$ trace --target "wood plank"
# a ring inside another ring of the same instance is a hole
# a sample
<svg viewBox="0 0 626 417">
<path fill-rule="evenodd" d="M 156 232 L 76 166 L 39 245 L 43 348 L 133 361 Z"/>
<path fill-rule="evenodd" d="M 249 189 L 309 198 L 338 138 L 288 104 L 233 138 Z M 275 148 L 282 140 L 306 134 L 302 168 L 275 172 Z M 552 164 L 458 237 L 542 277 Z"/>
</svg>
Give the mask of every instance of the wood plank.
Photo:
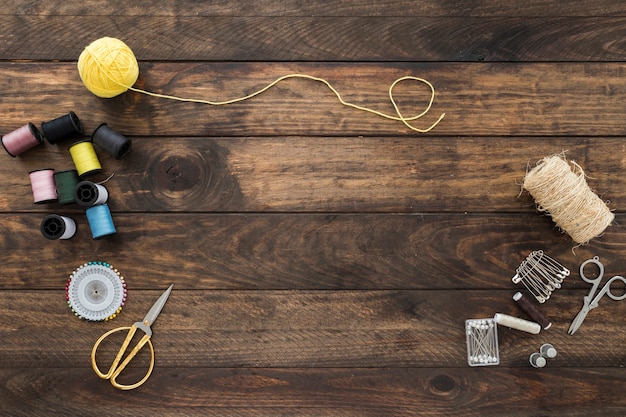
<svg viewBox="0 0 626 417">
<path fill-rule="evenodd" d="M 577 0 L 562 0 L 556 8 L 551 1 L 541 0 L 511 0 L 505 4 L 498 0 L 485 0 L 477 3 L 471 0 L 461 0 L 453 2 L 443 2 L 439 0 L 428 0 L 416 2 L 410 2 L 391 0 L 380 1 L 362 0 L 343 0 L 335 1 L 331 8 L 325 0 L 313 0 L 303 3 L 298 0 L 265 1 L 259 0 L 252 3 L 244 0 L 201 2 L 190 0 L 150 0 L 142 1 L 141 6 L 121 0 L 85 1 L 76 4 L 58 0 L 49 0 L 45 2 L 34 2 L 27 0 L 7 0 L 5 6 L 0 13 L 8 15 L 84 16 L 93 15 L 95 9 L 100 16 L 205 16 L 209 17 L 222 16 L 372 16 L 411 16 L 500 17 L 523 16 L 529 17 L 546 16 L 623 16 L 625 9 L 623 3 L 610 0 L 581 1 Z"/>
<path fill-rule="evenodd" d="M 182 413 L 187 416 L 205 416 L 213 413 L 222 416 L 255 416 L 259 415 L 294 416 L 347 416 L 362 417 L 386 415 L 391 416 L 475 416 L 496 415 L 506 406 L 507 415 L 513 417 L 532 416 L 542 413 L 580 417 L 621 417 L 626 410 L 623 393 L 626 388 L 623 371 L 615 368 L 547 368 L 542 370 L 497 368 L 476 370 L 463 368 L 387 369 L 352 368 L 344 369 L 255 369 L 237 368 L 219 369 L 193 368 L 157 369 L 146 384 L 132 393 L 133 400 L 128 402 L 128 393 L 117 391 L 95 377 L 90 369 L 36 368 L 28 369 L 3 370 L 0 377 L 0 411 L 16 416 L 49 414 L 75 416 L 91 415 L 94 411 L 107 416 L 147 415 L 176 416 Z M 28 413 L 22 406 L 29 403 Z M 564 396 L 563 386 L 568 387 Z"/>
<path fill-rule="evenodd" d="M 42 215 L 1 215 L 4 232 L 0 236 L 3 257 L 1 289 L 54 289 L 59 287 L 76 267 L 87 261 L 106 261 L 119 268 L 135 288 L 154 288 L 176 277 L 184 289 L 514 289 L 511 279 L 517 267 L 531 251 L 541 249 L 565 265 L 575 274 L 583 261 L 599 255 L 609 274 L 624 274 L 626 263 L 620 249 L 626 242 L 625 230 L 618 226 L 610 227 L 604 235 L 577 249 L 569 237 L 558 232 L 546 217 L 535 215 L 288 215 L 229 215 L 113 214 L 117 235 L 93 242 L 85 216 L 74 217 L 78 227 L 77 235 L 67 241 L 48 241 L 38 232 Z M 583 282 L 572 278 L 567 285 L 587 288 Z M 617 224 L 624 224 L 624 215 L 618 215 Z"/>
<path fill-rule="evenodd" d="M 443 137 L 413 138 L 373 137 L 319 137 L 189 138 L 137 138 L 129 136 L 133 141 L 133 150 L 124 160 L 116 160 L 99 147 L 97 153 L 103 168 L 102 174 L 87 178 L 96 183 L 114 175 L 106 184 L 110 197 L 109 205 L 114 212 L 325 212 L 460 213 L 483 212 L 535 213 L 535 204 L 529 193 L 521 190 L 526 171 L 543 157 L 566 151 L 567 158 L 577 161 L 589 176 L 588 183 L 608 204 L 611 209 L 620 212 L 626 206 L 625 179 L 614 174 L 624 169 L 626 146 L 621 137 L 533 138 Z M 67 149 L 76 139 L 54 146 L 39 146 L 17 158 L 1 155 L 0 175 L 3 179 L 0 211 L 82 213 L 78 205 L 34 204 L 28 172 L 43 168 L 53 168 L 57 171 L 76 168 Z M 115 124 L 111 123 L 112 128 L 124 133 Z"/>
<path fill-rule="evenodd" d="M 83 16 L 5 16 L 0 15 L 0 33 L 5 33 L 0 44 L 0 60 L 75 60 L 90 42 L 102 36 L 116 37 L 125 40 L 141 61 L 411 61 L 603 61 L 624 62 L 626 53 L 617 40 L 626 37 L 626 17 L 601 18 L 595 17 L 510 17 L 506 18 L 436 17 L 382 17 L 378 16 L 354 17 L 164 17 L 128 16 L 104 17 L 91 15 Z M 445 34 L 446 42 L 433 42 L 433 38 Z"/>
<path fill-rule="evenodd" d="M 153 341 L 159 367 L 203 368 L 246 367 L 406 367 L 413 368 L 444 367 L 451 368 L 468 367 L 465 329 L 465 320 L 493 317 L 496 312 L 527 318 L 511 299 L 512 290 L 398 291 L 186 291 L 184 280 L 174 278 L 175 289 L 154 327 Z M 144 316 L 161 291 L 139 291 L 130 279 L 128 302 L 118 317 L 110 322 L 86 323 L 74 317 L 66 304 L 63 291 L 4 291 L 0 311 L 5 319 L 0 326 L 0 368 L 45 367 L 88 367 L 92 346 L 101 334 L 115 327 L 128 325 Z M 528 357 L 546 342 L 552 343 L 560 353 L 550 363 L 551 367 L 620 367 L 624 362 L 623 347 L 626 340 L 620 319 L 626 304 L 607 300 L 591 313 L 575 335 L 567 335 L 567 329 L 581 307 L 586 290 L 561 289 L 540 308 L 554 325 L 537 336 L 498 325 L 500 366 L 508 368 L 529 368 Z M 98 358 L 112 357 L 118 350 L 113 340 L 99 353 Z M 124 335 L 120 332 L 117 342 L 121 344 Z M 170 281 L 165 279 L 161 287 L 165 288 Z"/>
<path fill-rule="evenodd" d="M 280 76 L 292 73 L 302 73 L 325 78 L 340 92 L 346 101 L 394 114 L 386 92 L 393 81 L 404 76 L 421 76 L 434 84 L 436 95 L 431 112 L 412 124 L 419 128 L 428 128 L 445 112 L 445 118 L 430 134 L 458 136 L 460 132 L 474 136 L 624 136 L 626 132 L 622 119 L 626 106 L 621 98 L 626 92 L 623 82 L 625 66 L 621 63 L 557 64 L 470 64 L 410 63 L 361 64 L 313 63 L 156 63 L 142 65 L 138 87 L 161 93 L 208 99 L 229 99 L 246 95 L 263 87 Z M 99 99 L 87 91 L 80 80 L 74 63 L 1 63 L 0 70 L 3 75 L 0 92 L 3 112 L 0 129 L 7 133 L 31 121 L 38 123 L 72 110 L 77 111 L 90 133 L 103 120 L 126 135 L 173 136 L 276 136 L 290 135 L 337 136 L 404 136 L 423 141 L 424 135 L 416 134 L 401 123 L 342 106 L 334 95 L 322 84 L 311 80 L 288 80 L 259 96 L 238 104 L 216 107 L 201 104 L 179 103 L 129 92 L 114 99 Z M 407 117 L 424 111 L 430 96 L 429 88 L 419 83 L 403 82 L 393 91 L 400 108 Z M 23 94 L 34 90 L 38 94 Z"/>
</svg>

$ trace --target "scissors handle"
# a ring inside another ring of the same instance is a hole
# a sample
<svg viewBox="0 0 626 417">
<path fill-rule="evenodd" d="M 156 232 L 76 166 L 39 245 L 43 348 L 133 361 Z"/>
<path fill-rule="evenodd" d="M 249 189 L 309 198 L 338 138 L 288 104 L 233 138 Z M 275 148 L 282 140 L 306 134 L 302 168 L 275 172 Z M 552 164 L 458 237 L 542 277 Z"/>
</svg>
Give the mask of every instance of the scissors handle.
<svg viewBox="0 0 626 417">
<path fill-rule="evenodd" d="M 599 256 L 594 256 L 594 257 L 583 262 L 580 266 L 580 271 L 579 269 L 580 276 L 585 282 L 595 284 L 597 285 L 601 280 L 604 274 L 604 268 L 603 264 L 599 260 Z M 598 269 L 598 273 L 597 277 L 593 278 L 587 278 L 584 272 L 585 267 L 591 263 L 595 264 Z"/>
<path fill-rule="evenodd" d="M 626 278 L 619 276 L 615 276 L 609 279 L 602 289 L 599 294 L 600 296 L 606 294 L 610 298 L 614 300 L 618 301 L 622 300 L 626 298 L 626 288 L 624 289 L 622 294 L 616 295 L 611 291 L 611 285 L 616 281 L 621 281 L 626 287 Z"/>
<path fill-rule="evenodd" d="M 116 388 L 123 390 L 130 390 L 138 387 L 144 383 L 149 377 L 154 367 L 154 351 L 153 346 L 150 340 L 150 335 L 145 334 L 127 356 L 120 365 L 120 362 L 130 343 L 137 330 L 137 326 L 134 324 L 129 327 L 121 327 L 113 329 L 105 333 L 97 340 L 92 349 L 91 357 L 92 367 L 97 375 L 103 379 L 109 379 L 112 385 Z M 144 377 L 139 381 L 133 384 L 127 385 L 118 383 L 117 378 L 130 362 L 146 344 L 150 347 L 151 357 L 149 368 Z M 96 359 L 96 353 L 101 342 L 112 334 L 123 330 L 128 330 L 128 333 L 121 346 L 112 364 L 107 373 L 103 373 L 98 367 Z"/>
</svg>

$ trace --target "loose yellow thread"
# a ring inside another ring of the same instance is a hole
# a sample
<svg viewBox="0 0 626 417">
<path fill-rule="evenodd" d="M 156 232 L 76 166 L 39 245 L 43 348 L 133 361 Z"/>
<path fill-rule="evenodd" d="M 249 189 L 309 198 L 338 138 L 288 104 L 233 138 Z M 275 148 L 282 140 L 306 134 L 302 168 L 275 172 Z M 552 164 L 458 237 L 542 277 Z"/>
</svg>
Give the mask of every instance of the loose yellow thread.
<svg viewBox="0 0 626 417">
<path fill-rule="evenodd" d="M 212 101 L 203 99 L 187 98 L 151 92 L 133 87 L 138 77 L 139 71 L 137 61 L 133 52 L 126 44 L 119 39 L 104 37 L 89 44 L 81 54 L 78 61 L 78 72 L 87 89 L 97 96 L 105 98 L 111 98 L 129 90 L 154 97 L 217 106 L 232 104 L 244 101 L 259 95 L 285 80 L 295 78 L 307 79 L 322 83 L 328 87 L 342 105 L 395 121 L 400 121 L 411 130 L 423 133 L 431 131 L 444 117 L 444 113 L 430 126 L 424 129 L 418 128 L 409 123 L 422 117 L 430 111 L 435 97 L 435 90 L 433 85 L 425 79 L 412 76 L 406 76 L 399 78 L 392 83 L 388 90 L 389 99 L 397 115 L 392 115 L 345 101 L 336 89 L 325 79 L 305 74 L 297 73 L 288 74 L 280 77 L 259 90 L 245 96 L 223 101 Z M 424 111 L 416 115 L 407 117 L 402 114 L 393 94 L 394 88 L 403 81 L 417 81 L 425 84 L 431 89 L 431 96 L 429 102 Z"/>
</svg>

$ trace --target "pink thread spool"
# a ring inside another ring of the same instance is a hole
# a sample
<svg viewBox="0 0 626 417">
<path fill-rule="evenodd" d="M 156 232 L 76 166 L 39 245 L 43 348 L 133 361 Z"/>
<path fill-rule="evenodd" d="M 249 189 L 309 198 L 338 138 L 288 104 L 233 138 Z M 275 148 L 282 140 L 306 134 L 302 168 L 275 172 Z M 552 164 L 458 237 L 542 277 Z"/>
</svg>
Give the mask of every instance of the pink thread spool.
<svg viewBox="0 0 626 417">
<path fill-rule="evenodd" d="M 1 142 L 3 147 L 10 156 L 15 157 L 40 144 L 43 142 L 43 136 L 35 126 L 34 124 L 29 122 L 25 125 L 1 137 Z"/>
<path fill-rule="evenodd" d="M 57 201 L 57 197 L 56 186 L 54 180 L 54 169 L 49 168 L 47 169 L 43 169 L 32 171 L 29 174 L 33 196 L 34 202 L 36 204 L 42 204 Z"/>
</svg>

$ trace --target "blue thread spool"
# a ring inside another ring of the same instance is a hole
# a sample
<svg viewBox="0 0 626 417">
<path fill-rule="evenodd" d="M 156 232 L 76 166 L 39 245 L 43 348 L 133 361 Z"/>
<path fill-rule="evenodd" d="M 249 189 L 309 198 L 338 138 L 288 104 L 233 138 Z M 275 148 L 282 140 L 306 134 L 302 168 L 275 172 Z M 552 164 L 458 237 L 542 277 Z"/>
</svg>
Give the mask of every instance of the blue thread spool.
<svg viewBox="0 0 626 417">
<path fill-rule="evenodd" d="M 68 114 L 46 122 L 41 123 L 41 128 L 47 142 L 53 145 L 63 139 L 74 136 L 83 134 L 83 127 L 77 115 L 73 112 L 69 112 Z"/>
<path fill-rule="evenodd" d="M 100 146 L 112 155 L 117 159 L 121 159 L 129 153 L 131 149 L 132 141 L 110 128 L 106 123 L 101 123 L 94 131 L 92 135 L 92 142 Z"/>
<path fill-rule="evenodd" d="M 90 207 L 86 211 L 87 218 L 92 232 L 92 238 L 95 240 L 117 233 L 112 220 L 111 214 L 107 204 L 103 204 Z"/>
</svg>

